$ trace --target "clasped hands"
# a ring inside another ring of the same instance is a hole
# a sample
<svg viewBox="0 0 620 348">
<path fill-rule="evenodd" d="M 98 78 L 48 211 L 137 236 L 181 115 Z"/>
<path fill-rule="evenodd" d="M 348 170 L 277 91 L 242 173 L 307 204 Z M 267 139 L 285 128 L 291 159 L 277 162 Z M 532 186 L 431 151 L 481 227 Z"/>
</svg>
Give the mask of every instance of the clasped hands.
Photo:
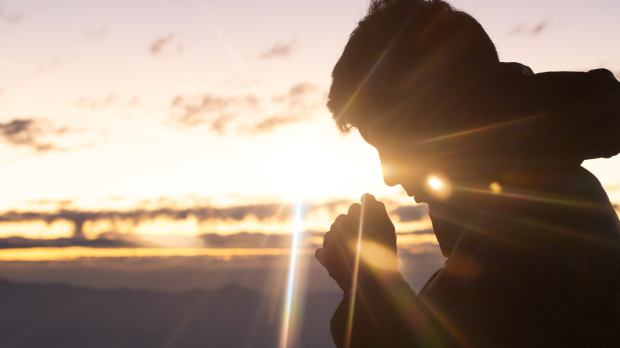
<svg viewBox="0 0 620 348">
<path fill-rule="evenodd" d="M 346 293 L 353 287 L 353 276 L 357 276 L 359 280 L 379 277 L 393 274 L 397 268 L 397 252 L 395 228 L 388 215 L 384 204 L 376 200 L 374 196 L 369 194 L 364 194 L 361 199 L 361 204 L 355 203 L 350 206 L 347 214 L 339 215 L 326 233 L 323 240 L 323 247 L 316 250 L 315 257 L 327 270 L 331 278 L 335 280 L 340 288 Z M 356 260 L 358 260 L 358 249 L 359 251 L 359 262 L 358 273 L 354 275 Z"/>
</svg>

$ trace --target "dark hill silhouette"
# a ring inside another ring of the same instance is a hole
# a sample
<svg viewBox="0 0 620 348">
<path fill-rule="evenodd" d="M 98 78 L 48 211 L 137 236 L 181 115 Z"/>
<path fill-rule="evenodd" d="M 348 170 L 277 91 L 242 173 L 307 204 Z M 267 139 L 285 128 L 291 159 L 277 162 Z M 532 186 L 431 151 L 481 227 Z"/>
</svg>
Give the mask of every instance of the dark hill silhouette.
<svg viewBox="0 0 620 348">
<path fill-rule="evenodd" d="M 65 348 L 80 347 L 130 347 L 134 348 L 149 347 L 213 347 L 277 347 L 280 327 L 277 314 L 281 313 L 281 302 L 276 311 L 276 320 L 269 321 L 269 300 L 258 292 L 233 285 L 214 290 L 195 290 L 179 293 L 168 293 L 126 289 L 110 290 L 98 290 L 62 285 L 19 284 L 0 280 L 0 347 L 61 347 Z M 333 347 L 329 331 L 329 319 L 342 296 L 336 293 L 319 293 L 307 295 L 299 347 Z"/>
</svg>

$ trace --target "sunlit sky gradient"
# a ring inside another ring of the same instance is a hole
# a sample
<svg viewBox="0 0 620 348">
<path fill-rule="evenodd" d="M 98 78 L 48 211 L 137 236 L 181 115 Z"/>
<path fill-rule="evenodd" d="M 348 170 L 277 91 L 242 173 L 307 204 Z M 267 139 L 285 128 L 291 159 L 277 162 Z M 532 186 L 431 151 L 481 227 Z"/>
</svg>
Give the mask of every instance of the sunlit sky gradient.
<svg viewBox="0 0 620 348">
<path fill-rule="evenodd" d="M 388 188 L 383 183 L 377 153 L 356 134 L 340 137 L 324 105 L 332 68 L 357 21 L 364 12 L 368 1 L 293 1 L 115 0 L 21 0 L 1 1 L 0 34 L 3 49 L 0 61 L 0 120 L 5 133 L 0 132 L 0 211 L 51 212 L 61 208 L 84 211 L 118 211 L 141 209 L 216 207 L 295 202 L 298 196 L 316 205 L 339 200 L 345 202 L 333 209 L 319 210 L 306 216 L 306 229 L 326 231 L 334 217 L 367 191 L 389 202 L 390 209 L 413 204 L 400 187 Z M 502 60 L 523 62 L 537 72 L 557 70 L 585 71 L 604 66 L 620 76 L 620 48 L 618 44 L 620 2 L 614 0 L 576 1 L 496 1 L 462 0 L 451 3 L 478 18 L 496 43 Z M 292 230 L 290 221 L 274 218 L 261 220 L 250 214 L 242 220 L 216 220 L 202 224 L 190 218 L 174 221 L 154 219 L 126 226 L 84 226 L 88 237 L 111 230 L 134 233 L 196 235 L 207 232 L 227 234 L 243 231 L 286 233 Z M 67 220 L 50 224 L 34 221 L 26 223 L 0 224 L 0 237 L 19 235 L 34 238 L 52 238 L 71 235 L 73 227 Z M 599 177 L 614 202 L 620 201 L 620 159 L 589 161 L 584 165 Z M 13 137 L 6 134 L 6 125 L 15 120 L 27 121 L 27 132 Z M 428 228 L 428 221 L 396 222 L 399 232 Z"/>
</svg>

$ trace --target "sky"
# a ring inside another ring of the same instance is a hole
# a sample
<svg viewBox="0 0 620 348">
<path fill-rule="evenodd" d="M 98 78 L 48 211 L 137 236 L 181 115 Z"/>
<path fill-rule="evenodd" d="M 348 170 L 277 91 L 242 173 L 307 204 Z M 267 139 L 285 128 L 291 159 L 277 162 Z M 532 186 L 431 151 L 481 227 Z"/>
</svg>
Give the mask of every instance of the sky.
<svg viewBox="0 0 620 348">
<path fill-rule="evenodd" d="M 289 235 L 293 230 L 292 212 L 296 203 L 303 203 L 303 230 L 314 231 L 308 237 L 308 251 L 320 244 L 320 236 L 337 216 L 368 191 L 385 202 L 398 230 L 400 246 L 414 254 L 423 247 L 437 247 L 432 233 L 408 233 L 431 228 L 423 206 L 417 206 L 400 187 L 387 187 L 383 182 L 377 152 L 356 133 L 340 136 L 325 106 L 331 71 L 357 21 L 365 12 L 367 0 L 319 1 L 93 0 L 21 0 L 0 2 L 0 39 L 4 47 L 0 67 L 0 180 L 0 238 L 19 237 L 39 240 L 34 247 L 0 251 L 0 276 L 13 274 L 28 261 L 153 257 L 230 257 L 253 255 L 247 248 L 257 241 L 240 242 L 238 251 L 222 256 L 217 243 L 203 235 L 233 236 L 245 231 L 265 235 Z M 620 77 L 620 48 L 618 44 L 620 2 L 611 0 L 575 1 L 498 1 L 460 0 L 451 3 L 478 19 L 495 42 L 502 61 L 518 61 L 531 67 L 535 72 L 608 68 Z M 613 202 L 620 203 L 620 162 L 618 158 L 587 161 L 584 166 L 598 176 Z M 78 235 L 94 242 L 66 245 L 47 241 Z M 102 251 L 99 239 L 121 241 Z M 47 269 L 38 262 L 28 269 Z M 127 250 L 147 246 L 151 251 Z M 269 257 L 281 251 L 263 251 Z M 33 271 L 30 281 L 42 275 Z"/>
</svg>

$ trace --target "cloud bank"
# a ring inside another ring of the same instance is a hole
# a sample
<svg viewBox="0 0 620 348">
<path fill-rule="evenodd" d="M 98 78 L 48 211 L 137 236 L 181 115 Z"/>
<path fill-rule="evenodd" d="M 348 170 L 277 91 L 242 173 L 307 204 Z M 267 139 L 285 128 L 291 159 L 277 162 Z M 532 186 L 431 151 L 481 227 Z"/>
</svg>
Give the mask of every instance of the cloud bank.
<svg viewBox="0 0 620 348">
<path fill-rule="evenodd" d="M 165 218 L 175 221 L 184 220 L 192 216 L 200 222 L 220 220 L 241 221 L 251 216 L 261 221 L 269 219 L 277 219 L 283 221 L 291 219 L 294 215 L 296 206 L 292 204 L 255 204 L 253 205 L 241 205 L 229 207 L 196 207 L 181 209 L 177 208 L 139 209 L 120 211 L 113 210 L 103 211 L 92 211 L 65 209 L 61 209 L 55 212 L 26 212 L 10 211 L 0 214 L 0 223 L 42 221 L 49 224 L 56 221 L 65 220 L 73 222 L 74 226 L 73 238 L 84 238 L 84 223 L 89 222 L 104 220 L 113 222 L 120 221 L 131 221 L 135 226 L 144 221 L 153 220 L 157 218 Z M 306 216 L 318 210 L 323 209 L 333 212 L 337 207 L 352 203 L 345 200 L 335 200 L 324 203 L 316 204 L 305 204 L 302 210 Z"/>
</svg>

